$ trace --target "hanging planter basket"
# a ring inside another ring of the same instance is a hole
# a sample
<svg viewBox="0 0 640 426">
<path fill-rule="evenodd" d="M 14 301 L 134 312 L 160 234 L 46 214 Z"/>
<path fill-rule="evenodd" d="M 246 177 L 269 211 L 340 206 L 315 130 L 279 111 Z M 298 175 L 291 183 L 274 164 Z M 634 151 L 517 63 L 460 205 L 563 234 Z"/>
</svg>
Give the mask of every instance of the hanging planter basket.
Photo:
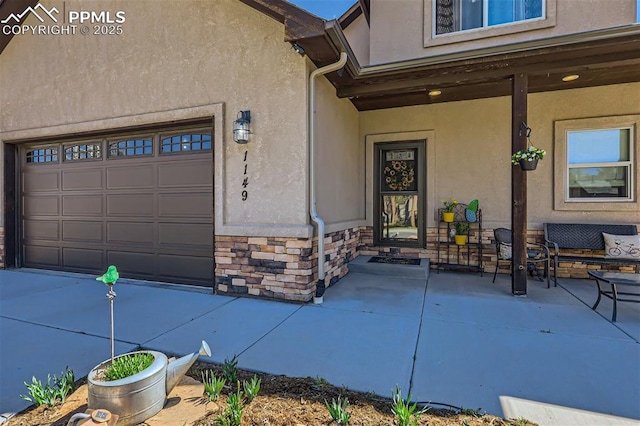
<svg viewBox="0 0 640 426">
<path fill-rule="evenodd" d="M 527 145 L 529 146 L 514 153 L 511 158 L 511 162 L 514 166 L 519 164 L 521 170 L 526 171 L 536 170 L 537 166 L 538 160 L 543 159 L 546 154 L 545 150 L 535 147 L 531 142 L 530 136 L 531 134 L 531 129 L 523 122 L 520 127 L 520 136 L 522 136 L 522 132 L 526 130 Z"/>
<path fill-rule="evenodd" d="M 538 162 L 538 159 L 534 159 L 532 160 L 520 160 L 519 163 L 521 170 L 525 171 L 529 171 L 536 170 Z"/>
</svg>

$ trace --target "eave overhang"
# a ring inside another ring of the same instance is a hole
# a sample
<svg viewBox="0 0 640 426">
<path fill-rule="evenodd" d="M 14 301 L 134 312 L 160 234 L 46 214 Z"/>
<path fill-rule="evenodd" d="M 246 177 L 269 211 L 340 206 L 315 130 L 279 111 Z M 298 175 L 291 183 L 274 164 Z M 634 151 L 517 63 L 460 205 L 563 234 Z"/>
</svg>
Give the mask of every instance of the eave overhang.
<svg viewBox="0 0 640 426">
<path fill-rule="evenodd" d="M 239 0 L 243 3 L 263 13 L 284 25 L 284 41 L 297 45 L 303 49 L 305 54 L 319 67 L 335 62 L 340 53 L 329 39 L 326 30 L 326 21 L 284 0 Z"/>
</svg>

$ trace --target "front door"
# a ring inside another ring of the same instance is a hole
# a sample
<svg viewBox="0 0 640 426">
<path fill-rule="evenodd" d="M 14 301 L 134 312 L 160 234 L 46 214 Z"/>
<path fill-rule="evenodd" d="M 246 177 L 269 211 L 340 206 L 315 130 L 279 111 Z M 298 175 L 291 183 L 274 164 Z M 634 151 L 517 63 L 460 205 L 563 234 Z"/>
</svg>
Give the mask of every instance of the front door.
<svg viewBox="0 0 640 426">
<path fill-rule="evenodd" d="M 425 247 L 425 210 L 424 206 L 425 194 L 425 140 L 415 141 L 384 143 L 375 144 L 374 155 L 374 207 L 375 211 L 374 234 L 376 245 Z"/>
</svg>

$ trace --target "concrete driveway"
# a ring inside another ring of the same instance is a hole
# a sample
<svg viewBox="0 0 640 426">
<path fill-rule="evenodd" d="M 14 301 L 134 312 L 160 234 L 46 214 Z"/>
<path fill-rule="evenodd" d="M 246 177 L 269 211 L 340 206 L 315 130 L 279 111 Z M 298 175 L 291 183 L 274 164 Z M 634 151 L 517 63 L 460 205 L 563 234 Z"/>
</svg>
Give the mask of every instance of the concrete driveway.
<svg viewBox="0 0 640 426">
<path fill-rule="evenodd" d="M 603 300 L 595 313 L 589 306 L 595 297 L 595 284 L 587 280 L 565 280 L 560 287 L 547 289 L 537 281 L 530 280 L 528 298 L 511 297 L 509 276 L 500 276 L 494 285 L 487 275 L 431 271 L 428 279 L 352 273 L 327 290 L 323 305 L 300 305 L 253 299 L 213 295 L 204 289 L 122 280 L 116 285 L 115 318 L 116 353 L 122 353 L 141 347 L 178 355 L 196 350 L 201 340 L 206 340 L 214 351 L 210 361 L 219 363 L 237 354 L 240 368 L 290 376 L 321 377 L 338 386 L 389 396 L 397 384 L 415 400 L 483 410 L 507 418 L 525 417 L 542 424 L 637 424 L 640 417 L 640 305 L 620 304 L 617 324 L 610 323 L 610 304 Z M 89 276 L 22 269 L 0 271 L 0 413 L 22 411 L 28 404 L 18 397 L 27 391 L 22 382 L 62 372 L 69 365 L 79 378 L 110 355 L 109 310 L 105 286 Z"/>
</svg>

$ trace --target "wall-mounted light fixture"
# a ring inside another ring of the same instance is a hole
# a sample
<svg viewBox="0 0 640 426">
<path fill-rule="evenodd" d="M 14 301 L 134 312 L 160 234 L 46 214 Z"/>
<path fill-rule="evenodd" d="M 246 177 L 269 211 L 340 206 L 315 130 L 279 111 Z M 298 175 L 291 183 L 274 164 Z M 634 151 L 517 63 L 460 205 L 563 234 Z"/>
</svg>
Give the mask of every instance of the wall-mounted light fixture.
<svg viewBox="0 0 640 426">
<path fill-rule="evenodd" d="M 305 56 L 305 52 L 304 48 L 297 43 L 295 42 L 291 42 L 292 47 L 296 52 L 302 56 Z"/>
<path fill-rule="evenodd" d="M 250 111 L 249 110 L 245 111 L 239 111 L 236 119 L 233 124 L 233 137 L 235 142 L 239 144 L 244 144 L 248 143 L 249 139 L 250 131 L 250 124 L 251 120 Z"/>
</svg>

